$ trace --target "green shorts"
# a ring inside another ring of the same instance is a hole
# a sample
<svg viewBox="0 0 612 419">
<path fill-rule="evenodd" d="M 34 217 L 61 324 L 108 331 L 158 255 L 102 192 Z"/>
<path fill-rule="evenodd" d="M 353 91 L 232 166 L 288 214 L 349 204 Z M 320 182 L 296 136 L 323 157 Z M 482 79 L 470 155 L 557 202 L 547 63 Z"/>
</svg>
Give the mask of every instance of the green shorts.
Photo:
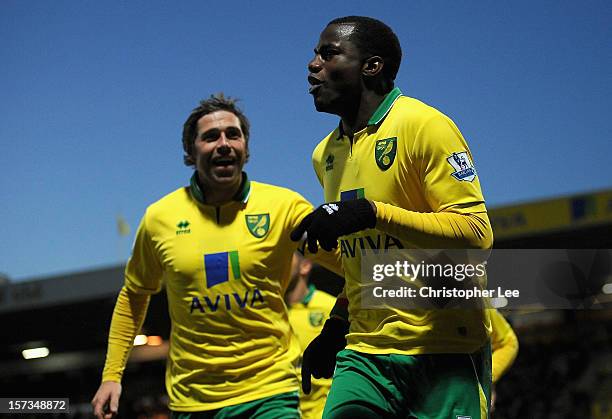
<svg viewBox="0 0 612 419">
<path fill-rule="evenodd" d="M 224 407 L 216 410 L 197 412 L 172 412 L 171 419 L 239 419 L 245 418 L 272 419 L 300 419 L 299 406 L 299 396 L 298 392 L 289 392 L 256 400 L 242 404 Z"/>
<path fill-rule="evenodd" d="M 374 355 L 348 350 L 338 352 L 336 369 L 323 414 L 324 419 L 357 418 L 480 419 L 488 418 L 491 381 L 491 365 L 490 344 L 476 354 L 438 354 L 409 356 L 392 354 Z"/>
</svg>

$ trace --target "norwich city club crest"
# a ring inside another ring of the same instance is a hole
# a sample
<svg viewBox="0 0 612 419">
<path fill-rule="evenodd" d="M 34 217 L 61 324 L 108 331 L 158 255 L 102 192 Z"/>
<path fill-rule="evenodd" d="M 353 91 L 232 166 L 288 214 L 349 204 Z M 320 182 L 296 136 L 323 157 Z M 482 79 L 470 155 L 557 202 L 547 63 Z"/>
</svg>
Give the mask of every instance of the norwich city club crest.
<svg viewBox="0 0 612 419">
<path fill-rule="evenodd" d="M 270 225 L 270 216 L 267 212 L 266 214 L 245 215 L 246 221 L 247 226 L 251 234 L 257 238 L 261 238 L 265 236 L 268 232 Z"/>
<path fill-rule="evenodd" d="M 384 171 L 388 169 L 393 163 L 395 159 L 397 151 L 397 140 L 396 136 L 391 138 L 384 139 L 376 141 L 375 152 L 375 158 L 376 162 L 380 169 Z"/>
</svg>

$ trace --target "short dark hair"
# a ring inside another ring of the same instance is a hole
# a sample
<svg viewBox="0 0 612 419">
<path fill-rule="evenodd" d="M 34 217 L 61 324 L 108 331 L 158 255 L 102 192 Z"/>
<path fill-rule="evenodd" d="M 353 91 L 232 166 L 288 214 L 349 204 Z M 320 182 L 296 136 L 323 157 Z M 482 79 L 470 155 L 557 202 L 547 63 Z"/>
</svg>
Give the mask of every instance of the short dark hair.
<svg viewBox="0 0 612 419">
<path fill-rule="evenodd" d="M 193 109 L 191 113 L 185 122 L 183 128 L 182 142 L 184 153 L 184 163 L 188 166 L 194 166 L 195 162 L 193 155 L 193 148 L 197 133 L 197 123 L 199 119 L 208 114 L 218 111 L 227 111 L 236 115 L 240 122 L 240 126 L 246 143 L 246 156 L 248 160 L 248 147 L 250 124 L 247 118 L 240 108 L 237 107 L 236 103 L 238 99 L 227 97 L 222 93 L 218 93 L 210 96 L 208 99 L 200 101 L 199 106 Z"/>
<path fill-rule="evenodd" d="M 396 77 L 401 63 L 402 53 L 400 43 L 396 35 L 390 27 L 384 23 L 376 19 L 362 16 L 347 16 L 334 19 L 329 22 L 327 26 L 334 24 L 349 24 L 354 26 L 354 30 L 349 38 L 358 48 L 363 53 L 369 55 L 377 55 L 382 57 L 384 61 L 383 74 L 386 80 L 392 82 Z"/>
</svg>

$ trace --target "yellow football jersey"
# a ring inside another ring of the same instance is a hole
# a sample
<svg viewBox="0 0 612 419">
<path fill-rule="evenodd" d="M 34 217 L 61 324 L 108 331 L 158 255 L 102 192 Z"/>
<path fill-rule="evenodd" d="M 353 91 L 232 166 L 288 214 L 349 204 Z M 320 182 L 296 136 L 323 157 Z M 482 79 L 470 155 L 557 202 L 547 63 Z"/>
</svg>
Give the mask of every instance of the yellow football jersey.
<svg viewBox="0 0 612 419">
<path fill-rule="evenodd" d="M 325 322 L 329 318 L 329 314 L 334 305 L 336 299 L 332 296 L 324 292 L 317 290 L 311 285 L 308 293 L 302 301 L 289 307 L 289 321 L 300 345 L 302 354 L 308 345 L 321 331 Z M 300 407 L 303 419 L 320 419 L 322 415 L 327 395 L 331 386 L 331 379 L 322 379 L 312 378 L 312 386 L 310 394 L 304 394 L 300 389 Z"/>
<path fill-rule="evenodd" d="M 347 348 L 366 353 L 392 353 L 409 354 L 432 353 L 466 353 L 475 351 L 486 342 L 490 325 L 484 310 L 402 310 L 391 307 L 383 309 L 364 309 L 360 303 L 361 249 L 395 250 L 412 248 L 443 249 L 456 248 L 475 242 L 477 246 L 490 247 L 492 235 L 478 178 L 468 146 L 454 123 L 441 112 L 415 99 L 406 97 L 397 88 L 390 92 L 372 116 L 365 128 L 353 135 L 352 142 L 342 131 L 340 126 L 319 143 L 313 153 L 313 165 L 324 191 L 326 203 L 366 197 L 377 206 L 377 227 L 341 237 L 339 242 L 345 273 L 345 290 L 349 303 L 350 330 Z M 405 220 L 411 221 L 411 229 L 404 228 Z M 430 233 L 429 228 L 438 234 L 435 241 Z M 449 221 L 439 222 L 439 217 L 448 217 Z"/>
<path fill-rule="evenodd" d="M 138 229 L 132 255 L 126 267 L 126 287 L 134 293 L 156 293 L 164 280 L 165 284 L 172 327 L 166 374 L 166 385 L 172 410 L 189 412 L 217 409 L 299 389 L 295 365 L 300 352 L 299 345 L 292 334 L 283 297 L 289 281 L 292 255 L 298 245 L 290 240 L 289 234 L 312 209 L 311 205 L 298 194 L 290 190 L 247 180 L 238 199 L 219 207 L 205 205 L 196 182 L 192 180 L 191 188 L 180 188 L 148 207 Z"/>
</svg>

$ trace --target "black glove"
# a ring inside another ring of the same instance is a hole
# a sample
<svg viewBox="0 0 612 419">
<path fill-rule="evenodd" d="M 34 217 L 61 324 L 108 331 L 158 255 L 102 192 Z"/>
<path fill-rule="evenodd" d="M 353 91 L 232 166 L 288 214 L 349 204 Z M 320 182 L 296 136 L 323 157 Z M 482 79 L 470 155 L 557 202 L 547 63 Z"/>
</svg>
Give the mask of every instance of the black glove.
<svg viewBox="0 0 612 419">
<path fill-rule="evenodd" d="M 361 198 L 355 200 L 327 203 L 320 206 L 302 220 L 298 227 L 292 231 L 291 238 L 294 242 L 300 240 L 306 231 L 307 237 L 308 250 L 312 253 L 316 253 L 318 250 L 317 241 L 324 250 L 329 251 L 337 247 L 337 243 L 338 237 L 349 234 L 369 228 L 373 228 L 376 223 L 376 215 L 371 203 L 366 198 Z"/>
<path fill-rule="evenodd" d="M 337 353 L 343 349 L 347 344 L 345 335 L 348 333 L 349 323 L 344 320 L 337 318 L 330 318 L 325 323 L 321 332 L 306 348 L 303 355 L 301 375 L 303 392 L 308 395 L 311 390 L 311 375 L 317 378 L 328 378 L 332 377 L 335 367 Z"/>
</svg>

